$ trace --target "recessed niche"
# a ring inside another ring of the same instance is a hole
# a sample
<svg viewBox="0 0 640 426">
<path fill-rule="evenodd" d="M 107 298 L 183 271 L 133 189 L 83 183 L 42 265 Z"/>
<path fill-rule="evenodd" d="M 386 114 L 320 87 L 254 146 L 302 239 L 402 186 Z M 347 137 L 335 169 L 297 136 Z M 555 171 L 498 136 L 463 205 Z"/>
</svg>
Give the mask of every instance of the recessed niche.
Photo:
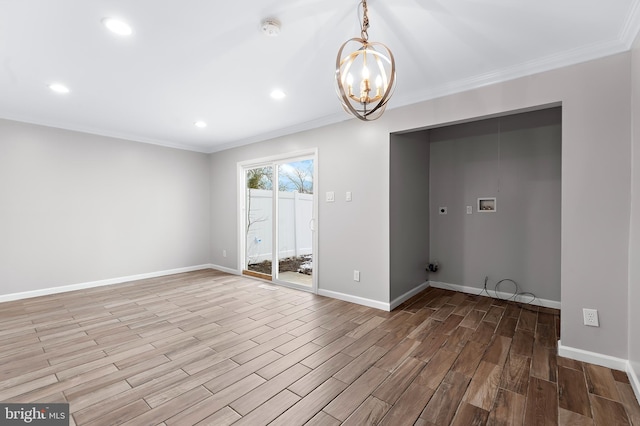
<svg viewBox="0 0 640 426">
<path fill-rule="evenodd" d="M 495 212 L 497 208 L 496 197 L 491 197 L 493 198 L 478 198 L 477 209 L 478 212 Z"/>
</svg>

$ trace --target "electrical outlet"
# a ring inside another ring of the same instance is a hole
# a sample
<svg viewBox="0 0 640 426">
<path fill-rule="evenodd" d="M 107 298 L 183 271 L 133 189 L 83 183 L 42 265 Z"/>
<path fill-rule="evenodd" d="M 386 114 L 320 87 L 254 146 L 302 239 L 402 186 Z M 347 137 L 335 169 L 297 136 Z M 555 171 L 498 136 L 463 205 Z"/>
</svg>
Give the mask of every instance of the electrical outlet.
<svg viewBox="0 0 640 426">
<path fill-rule="evenodd" d="M 359 282 L 360 280 L 360 271 L 356 270 L 354 270 L 353 273 L 353 280 Z"/>
<path fill-rule="evenodd" d="M 466 206 L 466 214 L 472 214 L 472 206 Z"/>
<path fill-rule="evenodd" d="M 226 250 L 222 250 L 222 254 L 225 259 L 227 256 L 227 252 Z"/>
<path fill-rule="evenodd" d="M 584 325 L 589 326 L 595 327 L 599 327 L 598 312 L 596 309 L 588 309 L 584 308 L 583 313 Z"/>
</svg>

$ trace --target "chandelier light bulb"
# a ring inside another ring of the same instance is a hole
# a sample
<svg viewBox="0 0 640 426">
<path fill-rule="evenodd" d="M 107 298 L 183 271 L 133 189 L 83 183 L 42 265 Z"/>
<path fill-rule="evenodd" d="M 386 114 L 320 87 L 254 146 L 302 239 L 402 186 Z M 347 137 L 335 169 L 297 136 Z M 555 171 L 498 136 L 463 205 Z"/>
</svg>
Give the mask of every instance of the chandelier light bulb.
<svg viewBox="0 0 640 426">
<path fill-rule="evenodd" d="M 369 79 L 370 77 L 370 73 L 368 68 L 365 64 L 362 69 L 362 78 L 365 79 Z"/>
<path fill-rule="evenodd" d="M 379 75 L 378 75 L 375 80 L 376 88 L 376 97 L 379 96 L 381 96 L 382 92 L 382 77 Z"/>
<path fill-rule="evenodd" d="M 348 73 L 346 79 L 348 86 L 352 86 L 353 84 L 353 77 L 351 73 Z"/>
<path fill-rule="evenodd" d="M 348 73 L 346 78 L 347 84 L 347 93 L 349 97 L 353 96 L 353 77 L 351 73 Z"/>
</svg>

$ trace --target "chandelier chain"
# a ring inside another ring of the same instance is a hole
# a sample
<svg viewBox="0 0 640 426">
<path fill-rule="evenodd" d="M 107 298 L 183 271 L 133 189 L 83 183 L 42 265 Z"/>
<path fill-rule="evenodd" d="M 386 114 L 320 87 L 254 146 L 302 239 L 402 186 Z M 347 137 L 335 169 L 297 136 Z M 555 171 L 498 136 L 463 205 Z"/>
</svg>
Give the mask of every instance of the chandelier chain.
<svg viewBox="0 0 640 426">
<path fill-rule="evenodd" d="M 363 15 L 361 27 L 361 38 L 366 41 L 368 40 L 368 30 L 369 26 L 368 9 L 366 0 L 362 0 L 361 3 L 363 11 Z"/>
</svg>

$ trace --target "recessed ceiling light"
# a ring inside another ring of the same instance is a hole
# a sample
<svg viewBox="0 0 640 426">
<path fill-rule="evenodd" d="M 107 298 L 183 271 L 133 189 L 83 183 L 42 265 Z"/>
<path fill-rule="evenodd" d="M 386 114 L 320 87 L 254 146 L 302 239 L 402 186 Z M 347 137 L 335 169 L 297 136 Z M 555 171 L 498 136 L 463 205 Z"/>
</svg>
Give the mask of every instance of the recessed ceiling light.
<svg viewBox="0 0 640 426">
<path fill-rule="evenodd" d="M 102 21 L 103 25 L 111 31 L 116 34 L 124 36 L 132 35 L 132 28 L 126 23 L 122 21 L 112 18 L 103 18 Z"/>
<path fill-rule="evenodd" d="M 283 91 L 279 89 L 276 89 L 271 92 L 270 96 L 274 99 L 278 100 L 282 99 L 286 97 L 286 95 Z"/>
<path fill-rule="evenodd" d="M 194 125 L 199 128 L 203 128 L 207 127 L 207 123 L 203 121 L 198 121 L 194 122 Z"/>
<path fill-rule="evenodd" d="M 48 86 L 53 92 L 64 94 L 69 93 L 69 88 L 62 84 L 58 83 L 53 83 Z"/>
</svg>

